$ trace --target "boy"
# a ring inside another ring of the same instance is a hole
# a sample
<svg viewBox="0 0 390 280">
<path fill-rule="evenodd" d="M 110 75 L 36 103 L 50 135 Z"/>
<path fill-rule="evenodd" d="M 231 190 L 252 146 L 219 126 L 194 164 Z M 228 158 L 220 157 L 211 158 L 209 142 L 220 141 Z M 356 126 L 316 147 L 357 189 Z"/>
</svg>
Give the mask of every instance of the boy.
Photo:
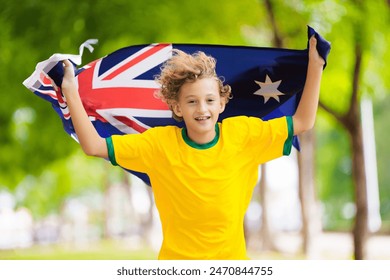
<svg viewBox="0 0 390 280">
<path fill-rule="evenodd" d="M 79 97 L 72 66 L 69 61 L 64 61 L 65 68 L 62 90 L 66 98 L 75 130 L 82 148 L 85 154 L 109 159 L 113 164 L 148 174 L 150 179 L 163 230 L 163 241 L 158 259 L 247 259 L 243 225 L 244 216 L 252 195 L 257 178 L 258 165 L 270 160 L 290 153 L 292 136 L 312 128 L 317 110 L 321 78 L 324 61 L 318 54 L 316 47 L 316 40 L 313 36 L 310 40 L 308 71 L 305 85 L 299 105 L 294 116 L 279 118 L 265 122 L 260 119 L 251 117 L 239 117 L 227 118 L 221 123 L 217 122 L 219 114 L 223 112 L 231 94 L 231 89 L 218 78 L 215 72 L 215 60 L 201 52 L 191 55 L 178 51 L 163 66 L 160 74 L 156 79 L 161 86 L 158 96 L 166 102 L 177 120 L 184 120 L 185 128 L 181 129 L 175 126 L 160 127 L 152 128 L 141 134 L 136 134 L 101 138 L 89 120 Z"/>
</svg>

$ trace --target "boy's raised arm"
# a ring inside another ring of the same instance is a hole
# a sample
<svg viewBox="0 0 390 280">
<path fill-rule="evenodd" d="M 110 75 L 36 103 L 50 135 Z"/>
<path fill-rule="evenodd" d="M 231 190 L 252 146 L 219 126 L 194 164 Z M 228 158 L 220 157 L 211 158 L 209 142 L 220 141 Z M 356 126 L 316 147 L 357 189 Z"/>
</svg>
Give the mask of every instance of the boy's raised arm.
<svg viewBox="0 0 390 280">
<path fill-rule="evenodd" d="M 100 136 L 97 132 L 91 121 L 90 121 L 81 101 L 75 79 L 73 65 L 67 60 L 64 61 L 64 76 L 61 88 L 63 93 L 65 96 L 70 113 L 72 121 L 74 127 L 80 144 L 85 154 L 92 156 L 107 158 L 108 154 L 105 139 Z"/>
<path fill-rule="evenodd" d="M 316 47 L 317 42 L 316 38 L 312 36 L 309 42 L 309 58 L 307 74 L 305 85 L 303 91 L 300 102 L 297 108 L 296 112 L 293 117 L 294 135 L 299 134 L 310 129 L 314 126 L 318 106 L 319 98 L 320 86 L 323 68 L 325 62 L 318 53 Z"/>
</svg>

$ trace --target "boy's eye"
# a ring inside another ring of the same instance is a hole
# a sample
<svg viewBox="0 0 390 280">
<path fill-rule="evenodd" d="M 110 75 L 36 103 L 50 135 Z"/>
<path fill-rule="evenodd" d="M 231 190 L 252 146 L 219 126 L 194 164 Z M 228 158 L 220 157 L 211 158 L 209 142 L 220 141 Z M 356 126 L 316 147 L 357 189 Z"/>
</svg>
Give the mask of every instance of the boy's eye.
<svg viewBox="0 0 390 280">
<path fill-rule="evenodd" d="M 216 101 L 213 99 L 208 99 L 207 101 L 210 103 Z"/>
</svg>

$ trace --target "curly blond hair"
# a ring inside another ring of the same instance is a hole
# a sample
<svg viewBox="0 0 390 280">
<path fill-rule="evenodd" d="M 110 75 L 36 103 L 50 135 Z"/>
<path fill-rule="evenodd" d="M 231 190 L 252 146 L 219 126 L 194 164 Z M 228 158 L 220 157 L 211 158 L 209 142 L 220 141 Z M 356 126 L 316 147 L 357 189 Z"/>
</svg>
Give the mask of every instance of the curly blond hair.
<svg viewBox="0 0 390 280">
<path fill-rule="evenodd" d="M 162 87 L 156 92 L 156 96 L 165 102 L 169 107 L 173 114 L 173 118 L 178 121 L 182 121 L 183 119 L 175 114 L 173 110 L 173 104 L 179 100 L 179 92 L 182 85 L 189 82 L 194 82 L 198 79 L 207 78 L 215 78 L 218 83 L 219 91 L 221 98 L 227 103 L 231 96 L 231 86 L 223 84 L 223 78 L 217 76 L 215 69 L 216 65 L 216 60 L 212 57 L 207 55 L 203 52 L 199 51 L 191 55 L 177 49 L 172 49 L 172 57 L 165 62 L 161 68 L 161 73 L 155 77 L 155 81 Z"/>
</svg>

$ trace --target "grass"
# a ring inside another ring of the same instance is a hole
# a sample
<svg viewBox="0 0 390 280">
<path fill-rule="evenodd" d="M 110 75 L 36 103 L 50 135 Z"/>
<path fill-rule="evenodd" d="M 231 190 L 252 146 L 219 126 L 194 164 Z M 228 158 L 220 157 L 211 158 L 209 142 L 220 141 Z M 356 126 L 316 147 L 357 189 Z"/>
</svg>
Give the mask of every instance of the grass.
<svg viewBox="0 0 390 280">
<path fill-rule="evenodd" d="M 0 260 L 153 260 L 157 258 L 157 252 L 146 248 L 136 249 L 132 246 L 124 241 L 112 240 L 104 240 L 100 241 L 92 242 L 78 245 L 70 244 L 35 245 L 29 248 L 24 249 L 0 250 Z"/>
<path fill-rule="evenodd" d="M 159 253 L 151 249 L 145 248 L 135 249 L 129 242 L 122 240 L 102 240 L 100 241 L 92 242 L 78 245 L 72 244 L 61 244 L 39 245 L 35 245 L 29 248 L 8 250 L 0 250 L 0 260 L 156 260 Z M 272 259 L 276 260 L 287 259 L 299 259 L 299 256 L 285 255 L 274 252 L 250 252 L 249 250 L 248 254 L 251 259 Z"/>
</svg>

